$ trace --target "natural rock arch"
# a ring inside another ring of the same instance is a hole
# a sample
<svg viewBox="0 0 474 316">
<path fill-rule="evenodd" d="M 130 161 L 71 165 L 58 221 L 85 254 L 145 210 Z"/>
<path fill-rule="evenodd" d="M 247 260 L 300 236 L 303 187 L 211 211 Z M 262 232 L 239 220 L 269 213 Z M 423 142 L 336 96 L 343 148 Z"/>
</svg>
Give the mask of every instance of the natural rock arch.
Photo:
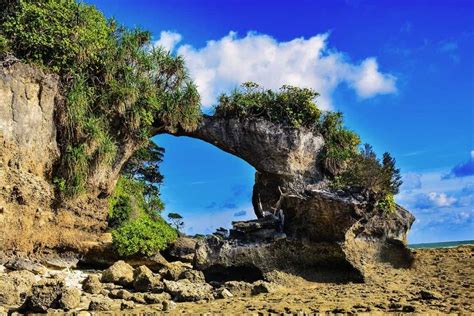
<svg viewBox="0 0 474 316">
<path fill-rule="evenodd" d="M 278 264 L 270 264 L 265 260 L 258 262 L 257 258 L 279 258 L 283 260 L 289 256 L 288 249 L 304 249 L 313 253 L 303 260 L 297 259 L 304 265 L 310 265 L 314 262 L 337 260 L 348 262 L 363 273 L 367 262 L 388 261 L 398 266 L 407 266 L 411 259 L 405 245 L 407 232 L 415 218 L 399 205 L 393 213 L 369 211 L 368 203 L 361 195 L 327 190 L 328 181 L 325 177 L 319 158 L 324 145 L 324 138 L 316 131 L 303 128 L 287 127 L 261 119 L 243 119 L 233 118 L 229 119 L 204 115 L 200 125 L 196 130 L 190 132 L 178 131 L 171 133 L 176 136 L 186 136 L 202 140 L 215 146 L 246 161 L 256 169 L 255 181 L 252 200 L 257 217 L 262 217 L 260 203 L 266 211 L 273 207 L 281 195 L 280 191 L 284 192 L 281 207 L 285 214 L 285 231 L 291 244 L 280 245 L 274 244 L 256 248 L 241 248 L 238 262 L 233 261 L 240 248 L 217 243 L 203 243 L 197 253 L 197 265 L 202 264 L 202 268 L 207 268 L 212 265 L 226 266 L 247 265 L 251 262 L 264 270 L 279 268 Z"/>
</svg>

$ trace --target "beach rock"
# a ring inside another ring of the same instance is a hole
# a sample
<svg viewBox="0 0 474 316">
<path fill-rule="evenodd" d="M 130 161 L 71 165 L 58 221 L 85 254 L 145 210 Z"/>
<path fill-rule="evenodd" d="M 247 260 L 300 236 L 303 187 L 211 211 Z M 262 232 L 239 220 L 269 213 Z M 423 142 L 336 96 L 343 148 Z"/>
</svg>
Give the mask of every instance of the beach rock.
<svg viewBox="0 0 474 316">
<path fill-rule="evenodd" d="M 44 266 L 38 263 L 36 263 L 30 260 L 22 258 L 15 258 L 6 262 L 4 265 L 7 269 L 19 271 L 24 270 L 31 272 L 35 274 L 45 274 L 47 270 Z"/>
<path fill-rule="evenodd" d="M 59 302 L 62 294 L 64 290 L 64 285 L 61 280 L 53 279 L 44 279 L 33 285 L 31 293 L 27 300 L 27 309 L 32 312 L 44 313 L 50 308 L 59 308 L 60 306 Z"/>
<path fill-rule="evenodd" d="M 59 303 L 60 308 L 66 311 L 76 308 L 80 303 L 81 299 L 81 294 L 82 294 L 80 290 L 76 288 L 67 288 L 63 290 Z"/>
<path fill-rule="evenodd" d="M 136 291 L 142 292 L 146 292 L 151 291 L 158 292 L 163 290 L 163 284 L 159 275 L 155 275 L 150 269 L 145 266 L 140 266 L 134 270 L 133 281 L 133 285 Z"/>
<path fill-rule="evenodd" d="M 193 268 L 193 266 L 188 263 L 184 263 L 179 261 L 174 261 L 176 262 L 170 262 L 167 266 L 167 267 L 160 270 L 160 273 L 163 278 L 168 280 L 172 280 L 174 281 L 179 280 L 180 276 L 184 271 L 189 270 Z"/>
<path fill-rule="evenodd" d="M 228 289 L 224 288 L 220 288 L 216 290 L 214 295 L 215 297 L 216 298 L 221 299 L 232 298 L 234 296 Z"/>
<path fill-rule="evenodd" d="M 105 297 L 93 297 L 89 305 L 88 310 L 91 311 L 107 311 L 120 310 L 121 308 L 121 301 L 115 301 Z"/>
<path fill-rule="evenodd" d="M 441 294 L 434 291 L 422 290 L 421 289 L 418 294 L 422 300 L 438 300 L 442 299 L 442 295 Z"/>
<path fill-rule="evenodd" d="M 167 255 L 175 260 L 180 260 L 178 261 L 192 263 L 194 259 L 195 248 L 197 240 L 187 237 L 178 237 L 176 241 L 171 244 L 166 251 Z"/>
<path fill-rule="evenodd" d="M 258 281 L 253 284 L 252 292 L 251 290 L 252 295 L 257 295 L 263 293 L 272 293 L 276 291 L 276 287 L 275 285 L 268 282 L 262 281 Z"/>
<path fill-rule="evenodd" d="M 232 295 L 237 296 L 246 296 L 251 295 L 254 285 L 250 283 L 241 281 L 228 281 L 224 283 L 224 288 L 228 290 Z"/>
<path fill-rule="evenodd" d="M 194 270 L 185 270 L 180 274 L 179 279 L 186 279 L 194 283 L 204 283 L 206 282 L 204 274 L 202 271 Z"/>
<path fill-rule="evenodd" d="M 409 267 L 413 258 L 406 246 L 406 235 L 414 220 L 414 216 L 398 205 L 394 212 L 380 212 L 373 209 L 369 197 L 356 190 L 332 190 L 329 185 L 329 167 L 321 162 L 325 141 L 318 129 L 294 128 L 260 118 L 241 118 L 204 115 L 198 128 L 192 131 L 178 130 L 172 133 L 179 136 L 188 136 L 203 140 L 227 152 L 243 159 L 256 169 L 252 201 L 257 218 L 263 218 L 264 211 L 270 212 L 277 206 L 282 210 L 284 220 L 283 227 L 279 227 L 274 221 L 255 220 L 237 222 L 230 238 L 243 240 L 248 239 L 248 243 L 258 243 L 263 240 L 270 244 L 271 239 L 289 238 L 295 247 L 304 247 L 291 254 L 282 250 L 281 254 L 286 253 L 290 262 L 306 261 L 311 267 L 323 262 L 330 262 L 336 254 L 336 266 L 353 266 L 363 277 L 371 273 L 366 273 L 365 268 L 380 262 L 388 262 L 397 267 Z M 216 253 L 215 240 L 208 238 L 197 243 L 195 260 L 198 266 L 211 266 L 220 262 L 227 266 L 239 267 L 236 263 L 258 267 L 264 270 L 268 266 L 281 266 L 282 261 L 276 260 L 262 264 L 268 257 L 256 257 L 254 252 L 264 252 L 270 256 L 269 246 L 262 249 L 254 245 L 243 247 L 238 243 L 227 243 Z M 304 248 L 315 249 L 327 248 L 334 249 L 328 253 L 324 252 L 310 253 Z M 253 254 L 239 257 L 248 250 Z M 276 232 L 282 228 L 281 236 Z M 303 252 L 307 259 L 301 258 Z M 258 259 L 258 264 L 251 260 Z"/>
<path fill-rule="evenodd" d="M 162 303 L 163 307 L 163 311 L 170 311 L 176 309 L 177 305 L 175 302 L 171 301 L 165 301 Z"/>
<path fill-rule="evenodd" d="M 160 304 L 171 299 L 171 295 L 165 292 L 161 293 L 145 293 L 144 298 L 147 304 Z"/>
<path fill-rule="evenodd" d="M 120 309 L 123 310 L 128 310 L 136 308 L 136 306 L 134 302 L 126 301 L 125 301 L 121 302 L 121 304 Z"/>
<path fill-rule="evenodd" d="M 133 267 L 121 260 L 116 262 L 111 266 L 107 269 L 103 271 L 101 281 L 104 282 L 108 282 L 125 286 L 130 286 L 133 282 L 134 271 Z"/>
<path fill-rule="evenodd" d="M 21 304 L 21 297 L 19 292 L 13 284 L 7 280 L 2 280 L 0 283 L 0 306 L 6 306 L 17 305 Z"/>
<path fill-rule="evenodd" d="M 183 301 L 197 301 L 205 299 L 212 299 L 212 287 L 207 284 L 195 284 L 186 279 L 183 279 L 178 281 L 174 281 L 164 280 L 165 287 L 165 291 L 169 293 L 173 298 L 173 300 L 182 302 Z"/>
<path fill-rule="evenodd" d="M 113 291 L 112 289 L 108 295 L 108 296 L 113 299 L 118 299 L 131 300 L 133 295 L 132 294 L 132 293 L 124 289 L 114 289 Z"/>
<path fill-rule="evenodd" d="M 91 294 L 96 294 L 100 293 L 103 288 L 103 286 L 98 275 L 88 275 L 84 280 L 82 284 L 83 288 L 84 291 Z"/>
</svg>

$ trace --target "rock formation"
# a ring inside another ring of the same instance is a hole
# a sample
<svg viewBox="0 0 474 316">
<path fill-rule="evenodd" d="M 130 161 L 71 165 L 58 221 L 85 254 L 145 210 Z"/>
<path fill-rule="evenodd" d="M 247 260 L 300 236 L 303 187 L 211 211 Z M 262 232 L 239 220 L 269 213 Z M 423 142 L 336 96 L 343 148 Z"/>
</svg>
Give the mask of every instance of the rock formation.
<svg viewBox="0 0 474 316">
<path fill-rule="evenodd" d="M 263 272 L 278 269 L 298 266 L 302 268 L 339 265 L 344 268 L 351 267 L 364 274 L 368 262 L 388 261 L 397 266 L 406 266 L 410 264 L 411 257 L 405 246 L 406 234 L 414 220 L 413 216 L 399 205 L 394 212 L 383 212 L 371 210 L 366 197 L 356 192 L 333 191 L 328 189 L 328 183 L 319 159 L 324 145 L 324 138 L 317 131 L 304 128 L 294 128 L 282 126 L 262 119 L 227 119 L 209 116 L 204 116 L 200 127 L 192 132 L 177 132 L 178 137 L 182 135 L 201 139 L 245 160 L 256 169 L 255 181 L 252 200 L 257 217 L 263 218 L 262 210 L 272 211 L 279 207 L 284 213 L 284 232 L 287 238 L 282 240 L 257 242 L 233 238 L 226 240 L 211 238 L 199 243 L 196 252 L 196 264 L 203 269 L 217 267 L 254 266 Z M 260 232 L 265 235 L 265 219 L 258 224 L 262 227 Z"/>
<path fill-rule="evenodd" d="M 400 206 L 393 212 L 372 211 L 365 197 L 357 192 L 328 191 L 328 182 L 319 159 L 324 145 L 324 138 L 317 130 L 287 127 L 261 119 L 224 118 L 204 115 L 200 126 L 192 132 L 176 131 L 175 136 L 189 136 L 203 140 L 245 160 L 256 169 L 252 201 L 258 218 L 262 218 L 264 210 L 280 209 L 284 212 L 283 238 L 272 239 L 271 228 L 261 240 L 235 237 L 229 240 L 211 238 L 198 243 L 194 261 L 202 269 L 219 269 L 227 267 L 257 269 L 260 273 L 293 266 L 312 267 L 339 262 L 339 266 L 365 274 L 364 269 L 371 262 L 387 261 L 399 266 L 408 265 L 410 257 L 405 247 L 406 234 L 415 218 Z M 92 170 L 87 193 L 78 199 L 59 203 L 53 185 L 53 174 L 60 158 L 61 136 L 64 108 L 57 78 L 33 67 L 18 62 L 4 63 L 0 70 L 0 224 L 0 251 L 17 251 L 38 252 L 50 248 L 83 252 L 87 251 L 87 240 L 93 241 L 106 229 L 107 195 L 114 186 L 120 170 L 136 148 L 137 144 L 127 143 L 119 144 L 119 153 L 112 166 Z M 179 249 L 174 249 L 169 255 L 182 256 Z M 192 256 L 188 249 L 184 252 L 190 262 Z"/>
</svg>

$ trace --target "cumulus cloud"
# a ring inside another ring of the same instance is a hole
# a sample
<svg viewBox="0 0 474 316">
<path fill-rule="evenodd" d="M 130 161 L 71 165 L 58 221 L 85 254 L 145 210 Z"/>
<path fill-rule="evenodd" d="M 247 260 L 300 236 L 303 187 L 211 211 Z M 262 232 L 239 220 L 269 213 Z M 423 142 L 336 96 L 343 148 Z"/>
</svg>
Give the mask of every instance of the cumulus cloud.
<svg viewBox="0 0 474 316">
<path fill-rule="evenodd" d="M 470 176 L 474 175 L 474 151 L 473 149 L 470 153 L 470 159 L 465 162 L 453 167 L 449 174 L 444 177 L 444 179 L 448 179 L 458 177 L 463 177 Z"/>
<path fill-rule="evenodd" d="M 155 46 L 161 46 L 167 50 L 173 51 L 176 45 L 181 41 L 182 37 L 179 33 L 177 33 L 169 31 L 162 31 L 160 34 L 160 39 L 155 42 Z"/>
<path fill-rule="evenodd" d="M 422 209 L 429 209 L 434 208 L 449 207 L 454 205 L 457 201 L 457 199 L 451 196 L 449 196 L 445 193 L 431 192 L 427 194 L 419 194 L 418 199 L 415 205 L 415 207 Z"/>
<path fill-rule="evenodd" d="M 276 89 L 286 84 L 312 88 L 322 94 L 318 99 L 320 107 L 324 109 L 332 109 L 331 93 L 340 85 L 344 83 L 353 90 L 361 99 L 368 98 L 381 94 L 396 93 L 396 78 L 392 75 L 380 72 L 376 58 L 370 57 L 356 63 L 352 62 L 346 54 L 328 47 L 328 33 L 316 35 L 307 39 L 303 38 L 298 38 L 285 42 L 280 42 L 270 36 L 253 32 L 247 33 L 245 37 L 238 37 L 237 33 L 232 32 L 220 39 L 208 41 L 205 47 L 197 48 L 190 45 L 176 46 L 181 38 L 181 34 L 170 32 L 162 32 L 162 38 L 156 43 L 166 45 L 185 57 L 188 68 L 197 85 L 205 108 L 215 104 L 220 93 L 227 92 L 246 81 L 254 81 L 267 88 Z"/>
</svg>

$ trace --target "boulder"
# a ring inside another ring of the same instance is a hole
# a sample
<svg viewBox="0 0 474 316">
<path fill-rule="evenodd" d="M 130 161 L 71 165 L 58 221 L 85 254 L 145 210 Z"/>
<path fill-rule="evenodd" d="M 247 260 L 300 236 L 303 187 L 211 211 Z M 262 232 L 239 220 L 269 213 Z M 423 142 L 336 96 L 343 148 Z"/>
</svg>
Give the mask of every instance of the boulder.
<svg viewBox="0 0 474 316">
<path fill-rule="evenodd" d="M 237 296 L 247 296 L 251 295 L 254 285 L 250 283 L 241 281 L 228 281 L 224 283 L 224 288 L 228 290 L 232 295 Z"/>
<path fill-rule="evenodd" d="M 220 288 L 216 290 L 214 294 L 215 298 L 221 299 L 232 298 L 234 296 L 228 289 L 224 288 Z"/>
<path fill-rule="evenodd" d="M 194 270 L 185 270 L 180 274 L 179 279 L 186 279 L 194 283 L 204 283 L 206 282 L 204 274 L 202 271 Z"/>
<path fill-rule="evenodd" d="M 103 288 L 103 286 L 98 275 L 88 275 L 84 280 L 82 284 L 83 288 L 84 291 L 91 294 L 96 294 L 100 293 Z"/>
<path fill-rule="evenodd" d="M 88 310 L 91 311 L 109 311 L 120 310 L 121 308 L 121 301 L 115 301 L 105 297 L 101 297 L 97 296 L 99 297 L 93 297 L 90 302 Z"/>
<path fill-rule="evenodd" d="M 40 264 L 24 258 L 13 258 L 8 261 L 4 264 L 5 268 L 9 269 L 10 270 L 17 270 L 15 271 L 25 270 L 31 272 L 35 274 L 44 274 L 48 271 L 47 270 L 44 266 Z"/>
<path fill-rule="evenodd" d="M 193 238 L 181 236 L 176 239 L 168 248 L 166 251 L 166 255 L 167 255 L 175 260 L 180 260 L 178 261 L 192 263 L 194 259 L 195 248 L 197 240 Z"/>
<path fill-rule="evenodd" d="M 151 291 L 155 292 L 159 292 L 163 290 L 163 284 L 159 275 L 155 275 L 150 269 L 145 266 L 140 266 L 134 270 L 133 281 L 133 285 L 136 291 L 143 292 L 147 292 Z"/>
<path fill-rule="evenodd" d="M 168 264 L 166 268 L 161 269 L 160 272 L 161 275 L 164 279 L 173 280 L 175 281 L 179 279 L 181 274 L 185 271 L 193 268 L 193 266 L 187 263 L 184 263 L 179 261 L 175 261 Z"/>
<path fill-rule="evenodd" d="M 33 285 L 31 293 L 27 300 L 27 310 L 33 312 L 42 313 L 46 312 L 49 308 L 59 308 L 61 296 L 64 290 L 64 285 L 62 281 L 55 279 L 46 279 L 40 281 L 34 285 Z"/>
<path fill-rule="evenodd" d="M 253 284 L 252 293 L 252 295 L 257 295 L 263 293 L 272 293 L 276 291 L 276 287 L 275 285 L 268 282 L 262 281 L 258 281 Z"/>
<path fill-rule="evenodd" d="M 60 308 L 66 311 L 68 311 L 75 308 L 80 305 L 81 299 L 81 294 L 82 294 L 80 290 L 76 288 L 66 288 L 62 293 L 59 303 Z"/>
<path fill-rule="evenodd" d="M 144 298 L 147 304 L 161 304 L 166 301 L 170 300 L 171 298 L 170 294 L 164 292 L 162 293 L 145 293 Z"/>
<path fill-rule="evenodd" d="M 163 311 L 170 311 L 176 309 L 177 305 L 175 302 L 171 301 L 165 301 L 162 303 L 163 307 Z"/>
<path fill-rule="evenodd" d="M 103 271 L 101 281 L 104 282 L 108 282 L 125 286 L 130 286 L 133 282 L 133 278 L 134 270 L 132 266 L 128 264 L 121 260 L 116 262 L 111 266 L 107 269 Z"/>
<path fill-rule="evenodd" d="M 21 297 L 19 292 L 12 283 L 7 280 L 2 280 L 2 282 L 0 282 L 0 306 L 5 306 L 20 305 L 21 303 Z"/>
<path fill-rule="evenodd" d="M 173 298 L 173 300 L 182 302 L 185 301 L 196 301 L 213 298 L 212 291 L 212 287 L 208 284 L 195 284 L 186 279 L 175 281 L 164 280 L 165 287 L 165 291 L 169 293 Z"/>
</svg>

